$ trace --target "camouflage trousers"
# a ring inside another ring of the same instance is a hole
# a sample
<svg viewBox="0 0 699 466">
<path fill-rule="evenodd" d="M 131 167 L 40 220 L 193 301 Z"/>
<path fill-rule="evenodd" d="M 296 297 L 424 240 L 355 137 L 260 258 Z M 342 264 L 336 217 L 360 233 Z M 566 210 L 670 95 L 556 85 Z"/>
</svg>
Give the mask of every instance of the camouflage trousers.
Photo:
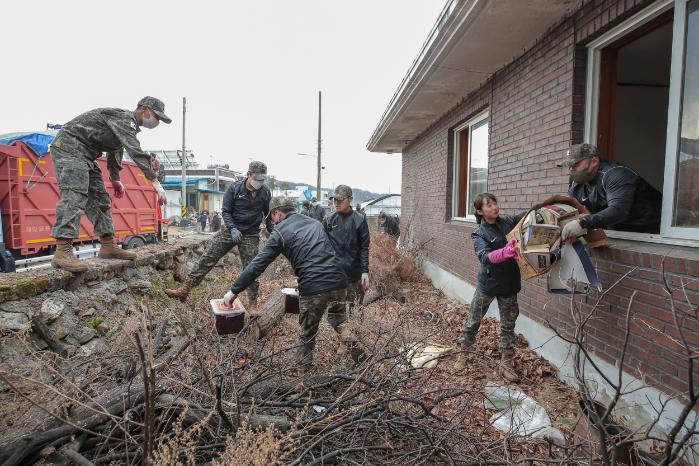
<svg viewBox="0 0 699 466">
<path fill-rule="evenodd" d="M 187 281 L 191 286 L 197 286 L 218 262 L 224 256 L 236 245 L 238 248 L 243 269 L 258 255 L 259 235 L 244 235 L 240 243 L 234 242 L 227 227 L 223 226 L 206 244 L 203 254 L 188 274 Z M 248 287 L 249 298 L 257 298 L 259 291 L 259 284 L 257 280 Z"/>
<path fill-rule="evenodd" d="M 348 283 L 346 300 L 348 304 L 347 308 L 349 311 L 363 303 L 364 295 L 364 291 L 361 285 L 361 281 L 354 281 L 350 280 Z"/>
<path fill-rule="evenodd" d="M 464 337 L 464 345 L 469 346 L 475 343 L 475 337 L 478 331 L 482 319 L 493 300 L 497 298 L 500 316 L 500 323 L 501 333 L 499 346 L 500 352 L 511 350 L 515 339 L 515 335 L 514 330 L 519 311 L 517 299 L 517 294 L 506 296 L 494 296 L 486 295 L 477 289 L 471 303 L 469 316 L 463 327 Z"/>
<path fill-rule="evenodd" d="M 347 289 L 342 289 L 311 296 L 300 296 L 300 311 L 299 315 L 300 333 L 297 345 L 296 363 L 300 366 L 307 366 L 312 364 L 316 337 L 320 323 L 327 310 L 327 322 L 339 333 L 340 326 L 347 321 Z M 355 337 L 348 332 L 341 335 L 342 342 L 353 352 L 359 346 Z"/>
<path fill-rule="evenodd" d="M 60 195 L 60 199 L 56 206 L 56 212 L 55 223 L 51 232 L 51 237 L 74 239 L 79 237 L 81 212 L 84 211 L 94 228 L 94 234 L 101 237 L 114 234 L 111 210 L 111 201 L 105 187 L 102 176 L 102 172 L 96 161 L 92 160 L 89 154 L 75 154 L 65 152 L 56 147 L 51 149 L 51 155 L 55 169 Z"/>
</svg>

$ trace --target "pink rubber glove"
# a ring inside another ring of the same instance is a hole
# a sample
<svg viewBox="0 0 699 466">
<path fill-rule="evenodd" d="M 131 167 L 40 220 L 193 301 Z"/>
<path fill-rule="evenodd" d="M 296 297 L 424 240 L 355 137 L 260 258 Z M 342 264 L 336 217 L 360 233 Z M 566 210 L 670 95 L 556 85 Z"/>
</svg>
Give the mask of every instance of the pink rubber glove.
<svg viewBox="0 0 699 466">
<path fill-rule="evenodd" d="M 493 251 L 488 254 L 489 261 L 493 264 L 499 264 L 504 262 L 509 259 L 517 257 L 517 253 L 516 240 L 512 240 L 505 247 Z"/>
</svg>

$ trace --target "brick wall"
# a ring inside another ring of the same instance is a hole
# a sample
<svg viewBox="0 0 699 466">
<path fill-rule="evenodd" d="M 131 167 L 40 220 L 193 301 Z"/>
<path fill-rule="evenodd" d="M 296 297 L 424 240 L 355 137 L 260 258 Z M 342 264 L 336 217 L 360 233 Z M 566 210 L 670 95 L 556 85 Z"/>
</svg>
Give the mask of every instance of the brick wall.
<svg viewBox="0 0 699 466">
<path fill-rule="evenodd" d="M 453 129 L 485 109 L 490 110 L 489 191 L 497 196 L 506 214 L 522 211 L 549 193 L 566 192 L 568 179 L 565 169 L 554 167 L 569 146 L 582 140 L 585 82 L 586 43 L 652 2 L 645 0 L 620 0 L 616 1 L 593 1 L 555 26 L 519 57 L 498 72 L 480 89 L 465 98 L 403 150 L 402 232 L 408 231 L 417 244 L 426 242 L 427 259 L 473 284 L 479 267 L 470 237 L 475 224 L 451 221 L 453 146 Z M 606 290 L 625 273 L 634 270 L 612 293 L 602 296 L 595 293 L 579 298 L 583 306 L 590 306 L 601 297 L 601 310 L 594 321 L 590 339 L 598 356 L 612 362 L 618 360 L 623 343 L 624 319 L 631 295 L 635 293 L 631 326 L 633 334 L 629 344 L 628 363 L 641 371 L 648 381 L 669 392 L 687 390 L 682 382 L 683 360 L 679 353 L 660 268 L 663 256 L 669 255 L 664 265 L 674 283 L 685 282 L 690 302 L 699 302 L 699 249 L 671 247 L 612 239 L 608 246 L 592 254 Z M 570 328 L 569 297 L 546 293 L 544 278 L 524 282 L 519 302 L 522 313 L 542 324 L 549 322 L 558 328 Z M 687 335 L 697 344 L 699 328 L 688 328 Z M 684 301 L 684 292 L 674 295 Z"/>
</svg>

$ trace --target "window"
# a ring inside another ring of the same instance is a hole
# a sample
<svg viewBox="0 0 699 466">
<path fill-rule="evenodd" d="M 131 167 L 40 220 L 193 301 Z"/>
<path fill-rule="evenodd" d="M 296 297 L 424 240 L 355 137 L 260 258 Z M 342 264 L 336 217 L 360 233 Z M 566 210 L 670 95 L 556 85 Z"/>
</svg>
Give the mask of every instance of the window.
<svg viewBox="0 0 699 466">
<path fill-rule="evenodd" d="M 454 130 L 454 169 L 452 218 L 473 219 L 475 214 L 472 204 L 473 198 L 478 194 L 487 191 L 489 134 L 488 114 L 486 111 Z"/>
<path fill-rule="evenodd" d="M 675 201 L 672 217 L 671 227 L 699 227 L 699 0 L 692 0 L 687 5 L 686 33 L 684 43 L 684 70 L 682 82 L 682 94 L 679 115 L 679 144 L 676 152 L 677 176 L 674 195 Z"/>
<path fill-rule="evenodd" d="M 663 202 L 660 235 L 637 235 L 635 239 L 660 240 L 670 238 L 681 240 L 699 240 L 699 0 L 659 0 L 589 44 L 588 56 L 585 129 L 585 140 L 598 146 L 603 157 L 630 167 L 663 194 Z"/>
</svg>

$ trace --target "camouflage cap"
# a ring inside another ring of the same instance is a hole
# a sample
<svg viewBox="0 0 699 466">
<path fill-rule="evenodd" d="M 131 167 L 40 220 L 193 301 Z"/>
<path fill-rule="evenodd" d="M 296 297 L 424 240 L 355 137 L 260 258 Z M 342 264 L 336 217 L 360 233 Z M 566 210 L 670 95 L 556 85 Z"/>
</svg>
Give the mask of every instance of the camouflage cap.
<svg viewBox="0 0 699 466">
<path fill-rule="evenodd" d="M 558 167 L 569 167 L 582 160 L 593 157 L 599 157 L 599 153 L 597 147 L 591 144 L 584 143 L 570 146 L 570 147 L 566 154 L 566 158 L 557 164 Z"/>
<path fill-rule="evenodd" d="M 164 103 L 160 100 L 154 97 L 147 96 L 138 101 L 137 107 L 143 106 L 147 107 L 152 110 L 158 119 L 166 123 L 166 124 L 170 124 L 172 120 L 164 113 Z"/>
<path fill-rule="evenodd" d="M 265 164 L 263 162 L 259 161 L 252 161 L 249 165 L 248 170 L 250 173 L 255 174 L 267 174 L 267 168 Z"/>
<path fill-rule="evenodd" d="M 349 186 L 345 185 L 338 185 L 335 190 L 333 195 L 332 198 L 340 200 L 343 200 L 347 198 L 353 197 L 353 193 L 351 188 Z"/>
<path fill-rule="evenodd" d="M 287 208 L 295 209 L 296 207 L 295 202 L 291 199 L 281 196 L 276 196 L 271 199 L 269 206 L 269 212 L 271 213 L 274 209 Z"/>
</svg>

